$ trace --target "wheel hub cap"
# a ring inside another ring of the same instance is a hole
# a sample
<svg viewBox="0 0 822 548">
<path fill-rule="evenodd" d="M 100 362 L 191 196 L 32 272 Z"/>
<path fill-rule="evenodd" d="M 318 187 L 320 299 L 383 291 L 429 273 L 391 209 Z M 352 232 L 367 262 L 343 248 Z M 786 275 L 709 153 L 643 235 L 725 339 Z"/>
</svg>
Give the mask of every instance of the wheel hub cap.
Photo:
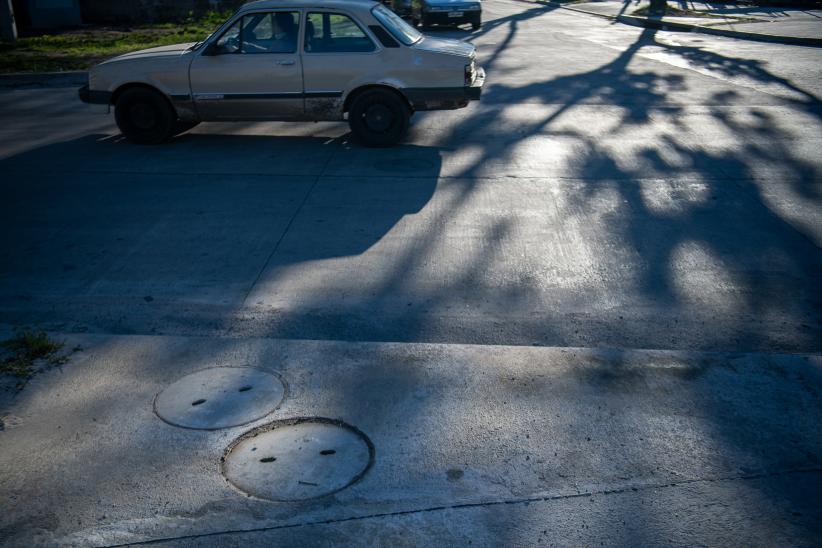
<svg viewBox="0 0 822 548">
<path fill-rule="evenodd" d="M 134 124 L 138 128 L 144 130 L 150 129 L 156 124 L 156 116 L 153 109 L 148 105 L 144 103 L 137 103 L 130 110 L 131 117 Z"/>
<path fill-rule="evenodd" d="M 387 131 L 390 127 L 393 121 L 393 116 L 390 110 L 386 106 L 379 104 L 369 106 L 364 115 L 366 124 L 372 131 L 381 132 Z"/>
</svg>

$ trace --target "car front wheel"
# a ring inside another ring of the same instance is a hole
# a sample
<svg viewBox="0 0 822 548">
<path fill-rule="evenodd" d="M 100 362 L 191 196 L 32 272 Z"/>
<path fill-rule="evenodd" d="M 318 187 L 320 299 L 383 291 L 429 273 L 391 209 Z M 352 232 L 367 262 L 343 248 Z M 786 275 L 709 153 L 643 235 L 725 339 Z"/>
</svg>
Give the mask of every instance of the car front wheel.
<svg viewBox="0 0 822 548">
<path fill-rule="evenodd" d="M 174 132 L 176 119 L 175 113 L 164 97 L 158 92 L 143 88 L 134 88 L 124 91 L 117 101 L 115 107 L 115 119 L 119 128 L 128 140 L 140 144 L 158 144 L 170 138 Z"/>
<path fill-rule="evenodd" d="M 408 129 L 411 113 L 404 100 L 395 93 L 387 90 L 370 90 L 362 93 L 355 98 L 349 111 L 349 125 L 355 136 L 365 145 L 375 147 L 382 147 L 394 145 L 403 137 Z"/>
</svg>

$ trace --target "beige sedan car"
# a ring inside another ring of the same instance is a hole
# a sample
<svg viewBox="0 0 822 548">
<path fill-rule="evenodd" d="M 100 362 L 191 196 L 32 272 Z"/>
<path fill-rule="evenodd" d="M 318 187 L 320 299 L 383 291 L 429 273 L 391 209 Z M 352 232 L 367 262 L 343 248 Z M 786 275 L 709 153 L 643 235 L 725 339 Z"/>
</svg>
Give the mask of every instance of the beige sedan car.
<svg viewBox="0 0 822 548">
<path fill-rule="evenodd" d="M 458 109 L 479 98 L 485 77 L 483 69 L 476 67 L 474 46 L 460 41 L 423 35 L 382 4 L 367 0 L 265 0 L 246 4 L 213 34 L 201 43 L 160 47 L 126 54 L 101 63 L 90 71 L 88 85 L 79 90 L 80 98 L 87 103 L 114 105 L 116 122 L 124 135 L 135 143 L 159 143 L 204 121 L 327 121 L 348 120 L 353 134 L 367 146 L 393 145 L 405 135 L 412 112 L 423 110 Z"/>
</svg>

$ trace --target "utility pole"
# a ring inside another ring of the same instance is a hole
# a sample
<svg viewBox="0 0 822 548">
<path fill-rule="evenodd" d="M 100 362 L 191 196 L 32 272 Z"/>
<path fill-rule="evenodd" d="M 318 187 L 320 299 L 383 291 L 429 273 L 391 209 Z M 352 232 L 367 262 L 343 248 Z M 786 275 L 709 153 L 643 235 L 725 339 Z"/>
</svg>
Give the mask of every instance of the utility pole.
<svg viewBox="0 0 822 548">
<path fill-rule="evenodd" d="M 0 0 L 0 37 L 4 41 L 14 43 L 17 39 L 17 31 L 12 4 L 12 0 Z"/>
</svg>

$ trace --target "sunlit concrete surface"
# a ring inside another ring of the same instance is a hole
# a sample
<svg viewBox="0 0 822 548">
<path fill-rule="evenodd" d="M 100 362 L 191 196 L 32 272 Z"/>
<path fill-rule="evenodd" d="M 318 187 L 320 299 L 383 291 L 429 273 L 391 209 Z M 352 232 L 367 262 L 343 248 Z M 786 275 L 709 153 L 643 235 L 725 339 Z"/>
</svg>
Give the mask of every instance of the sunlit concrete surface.
<svg viewBox="0 0 822 548">
<path fill-rule="evenodd" d="M 633 28 L 550 6 L 510 0 L 487 0 L 481 31 L 432 30 L 474 42 L 488 77 L 481 103 L 457 111 L 416 114 L 403 145 L 374 151 L 352 142 L 345 124 L 205 124 L 161 147 L 139 147 L 123 142 L 105 109 L 80 104 L 74 88 L 0 89 L 0 325 L 41 327 L 63 337 L 86 333 L 88 348 L 62 369 L 37 378 L 18 396 L 0 395 L 0 415 L 10 418 L 0 437 L 0 542 L 37 526 L 39 538 L 101 543 L 195 535 L 181 544 L 361 542 L 490 545 L 680 544 L 813 545 L 820 542 L 819 357 L 822 346 L 822 70 L 817 49 Z M 294 393 L 273 416 L 319 415 L 347 420 L 373 437 L 378 464 L 357 486 L 308 507 L 248 500 L 219 479 L 216 457 L 245 427 L 219 433 L 178 432 L 151 415 L 151 399 L 162 387 L 203 366 L 260 364 L 289 373 Z M 265 530 L 237 538 L 229 531 L 256 527 Z M 58 416 L 71 435 L 53 433 Z M 450 469 L 464 471 L 459 481 L 448 481 Z"/>
</svg>

